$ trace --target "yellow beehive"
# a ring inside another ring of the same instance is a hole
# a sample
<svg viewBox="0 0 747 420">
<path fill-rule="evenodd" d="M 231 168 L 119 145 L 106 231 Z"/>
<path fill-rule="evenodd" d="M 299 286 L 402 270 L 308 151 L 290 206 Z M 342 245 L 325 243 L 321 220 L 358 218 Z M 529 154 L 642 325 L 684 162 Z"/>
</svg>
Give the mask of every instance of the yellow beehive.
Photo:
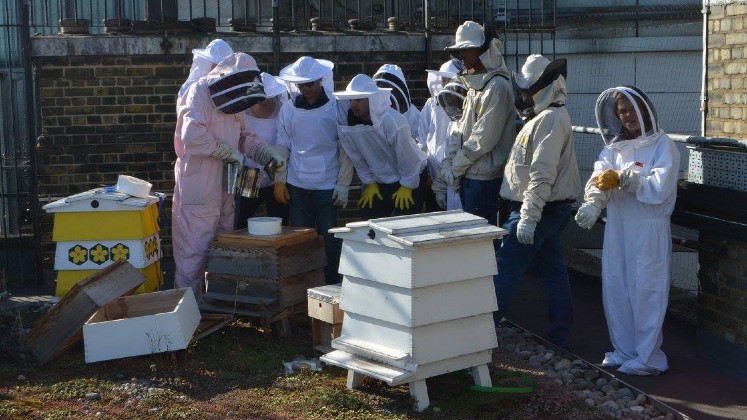
<svg viewBox="0 0 747 420">
<path fill-rule="evenodd" d="M 55 214 L 52 239 L 57 243 L 57 251 L 55 257 L 55 268 L 58 272 L 56 291 L 56 295 L 62 297 L 77 283 L 99 270 L 121 260 L 127 260 L 143 273 L 147 280 L 136 292 L 143 293 L 159 290 L 163 282 L 163 277 L 160 267 L 161 253 L 158 220 L 158 197 L 152 196 L 141 198 L 99 188 L 58 200 L 43 207 L 47 212 Z"/>
</svg>

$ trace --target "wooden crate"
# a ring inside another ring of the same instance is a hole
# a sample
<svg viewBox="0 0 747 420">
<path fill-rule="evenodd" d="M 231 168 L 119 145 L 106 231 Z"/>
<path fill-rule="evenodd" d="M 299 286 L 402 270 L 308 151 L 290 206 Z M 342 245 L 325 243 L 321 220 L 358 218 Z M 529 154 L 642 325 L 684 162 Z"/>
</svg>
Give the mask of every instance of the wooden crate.
<svg viewBox="0 0 747 420">
<path fill-rule="evenodd" d="M 191 288 L 183 288 L 138 295 L 120 297 L 98 310 L 83 326 L 83 331 L 86 363 L 185 349 L 189 344 L 201 320 L 201 316 Z"/>
<path fill-rule="evenodd" d="M 312 321 L 312 331 L 313 345 L 316 350 L 324 353 L 332 351 L 331 341 L 340 336 L 342 330 L 343 312 L 340 308 L 341 289 L 342 283 L 327 285 L 308 289 L 308 314 Z"/>
<path fill-rule="evenodd" d="M 322 353 L 327 353 L 333 351 L 331 344 L 332 340 L 340 336 L 342 329 L 342 323 L 336 324 L 330 324 L 320 320 L 312 318 L 312 331 L 313 345 L 314 349 Z"/>
<path fill-rule="evenodd" d="M 331 324 L 337 324 L 342 323 L 343 317 L 343 312 L 340 308 L 341 289 L 342 283 L 327 285 L 308 289 L 307 295 L 308 297 L 308 313 L 309 317 Z"/>
</svg>

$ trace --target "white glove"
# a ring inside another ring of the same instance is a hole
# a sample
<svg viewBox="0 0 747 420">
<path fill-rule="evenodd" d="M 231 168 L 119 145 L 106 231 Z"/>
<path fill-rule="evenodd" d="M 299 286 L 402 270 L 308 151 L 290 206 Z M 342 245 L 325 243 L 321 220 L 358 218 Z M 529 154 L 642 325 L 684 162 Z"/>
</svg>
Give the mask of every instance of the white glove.
<svg viewBox="0 0 747 420">
<path fill-rule="evenodd" d="M 517 239 L 520 243 L 525 245 L 529 245 L 533 244 L 534 240 L 534 235 L 536 226 L 536 222 L 531 222 L 521 219 L 517 225 Z"/>
<path fill-rule="evenodd" d="M 337 185 L 334 190 L 332 196 L 333 201 L 334 199 L 334 205 L 342 208 L 346 208 L 348 201 L 348 197 L 349 187 L 341 185 Z"/>
<path fill-rule="evenodd" d="M 588 202 L 584 202 L 578 210 L 575 219 L 577 223 L 581 228 L 586 229 L 591 229 L 596 222 L 601 212 L 601 209 L 592 203 Z"/>
<path fill-rule="evenodd" d="M 284 157 L 274 148 L 270 146 L 264 146 L 257 152 L 254 160 L 261 164 L 265 166 L 274 161 L 275 170 L 280 171 L 285 170 L 285 165 L 286 163 Z"/>
<path fill-rule="evenodd" d="M 455 178 L 453 172 L 452 173 L 451 167 L 444 166 L 441 171 L 441 175 L 444 181 L 447 186 L 451 186 L 453 187 L 455 182 Z"/>
<path fill-rule="evenodd" d="M 234 162 L 239 163 L 244 163 L 244 156 L 238 150 L 233 148 L 227 143 L 218 143 L 218 148 L 214 152 L 210 154 L 210 157 L 230 163 Z"/>
<path fill-rule="evenodd" d="M 640 184 L 640 177 L 639 173 L 633 171 L 629 167 L 628 169 L 622 170 L 619 174 L 619 188 L 630 193 L 634 193 L 637 189 Z"/>
<path fill-rule="evenodd" d="M 447 209 L 447 192 L 445 191 L 434 191 L 435 198 L 436 202 L 440 208 L 445 209 Z"/>
</svg>

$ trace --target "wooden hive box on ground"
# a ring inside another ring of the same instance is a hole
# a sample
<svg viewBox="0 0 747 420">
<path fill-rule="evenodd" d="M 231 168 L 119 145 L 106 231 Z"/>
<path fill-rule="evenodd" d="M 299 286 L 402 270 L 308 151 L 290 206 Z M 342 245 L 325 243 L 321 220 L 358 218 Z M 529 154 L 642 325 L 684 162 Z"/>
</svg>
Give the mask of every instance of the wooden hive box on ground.
<svg viewBox="0 0 747 420">
<path fill-rule="evenodd" d="M 343 317 L 344 313 L 340 308 L 341 283 L 322 286 L 308 289 L 308 314 L 312 321 L 312 331 L 313 345 L 316 350 L 324 353 L 332 351 L 331 341 L 340 336 L 342 328 Z"/>
<path fill-rule="evenodd" d="M 207 290 L 204 296 L 205 302 L 200 308 L 206 311 L 219 312 L 263 318 L 271 323 L 305 310 L 307 302 L 307 289 L 325 284 L 324 271 L 326 260 L 323 238 L 317 235 L 314 228 L 283 227 L 281 234 L 264 236 L 250 235 L 245 229 L 221 235 L 208 248 L 208 267 L 206 276 Z"/>
<path fill-rule="evenodd" d="M 27 337 L 27 342 L 32 352 L 40 363 L 46 363 L 67 349 L 80 339 L 82 326 L 97 310 L 121 296 L 130 294 L 144 283 L 147 279 L 139 271 L 126 261 L 119 261 L 104 269 L 98 271 L 89 277 L 72 286 L 71 290 L 48 312 L 38 321 Z"/>
<path fill-rule="evenodd" d="M 83 326 L 85 357 L 86 363 L 185 349 L 189 344 L 195 331 L 200 323 L 201 316 L 191 288 L 182 288 L 138 295 L 120 297 L 98 310 Z"/>
<path fill-rule="evenodd" d="M 335 350 L 322 356 L 324 362 L 349 369 L 348 387 L 358 386 L 363 375 L 380 379 L 391 385 L 408 383 L 420 411 L 429 405 L 425 378 L 472 367 L 476 383 L 489 386 L 488 364 L 492 358 L 492 349 L 498 346 L 492 312 L 498 309 L 493 282 L 497 269 L 493 240 L 501 237 L 507 231 L 487 223 L 486 219 L 461 211 L 448 211 L 408 216 L 402 216 L 350 223 L 344 228 L 333 229 L 336 236 L 344 240 L 339 272 L 343 275 L 340 309 L 345 313 L 341 335 L 330 343 Z"/>
</svg>

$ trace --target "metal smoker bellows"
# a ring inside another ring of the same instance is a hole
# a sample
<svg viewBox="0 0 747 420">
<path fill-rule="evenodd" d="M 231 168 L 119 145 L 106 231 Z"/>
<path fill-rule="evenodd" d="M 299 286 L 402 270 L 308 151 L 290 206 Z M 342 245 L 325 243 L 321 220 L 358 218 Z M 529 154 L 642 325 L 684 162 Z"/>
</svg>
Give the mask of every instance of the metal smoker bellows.
<svg viewBox="0 0 747 420">
<path fill-rule="evenodd" d="M 417 401 L 417 408 L 420 412 L 429 406 L 426 378 L 471 367 L 475 383 L 482 386 L 492 386 L 487 366 L 492 359 L 492 349 L 498 346 L 492 314 L 498 308 L 492 278 L 497 272 L 493 241 L 507 233 L 502 229 L 488 224 L 485 219 L 459 210 L 418 215 L 393 217 L 350 223 L 346 227 L 329 230 L 344 241 L 339 270 L 343 277 L 340 307 L 344 312 L 341 336 L 331 342 L 333 351 L 322 356 L 321 361 L 348 369 L 347 387 L 352 388 L 360 385 L 365 375 L 385 381 L 389 385 L 409 384 L 410 393 Z"/>
</svg>

